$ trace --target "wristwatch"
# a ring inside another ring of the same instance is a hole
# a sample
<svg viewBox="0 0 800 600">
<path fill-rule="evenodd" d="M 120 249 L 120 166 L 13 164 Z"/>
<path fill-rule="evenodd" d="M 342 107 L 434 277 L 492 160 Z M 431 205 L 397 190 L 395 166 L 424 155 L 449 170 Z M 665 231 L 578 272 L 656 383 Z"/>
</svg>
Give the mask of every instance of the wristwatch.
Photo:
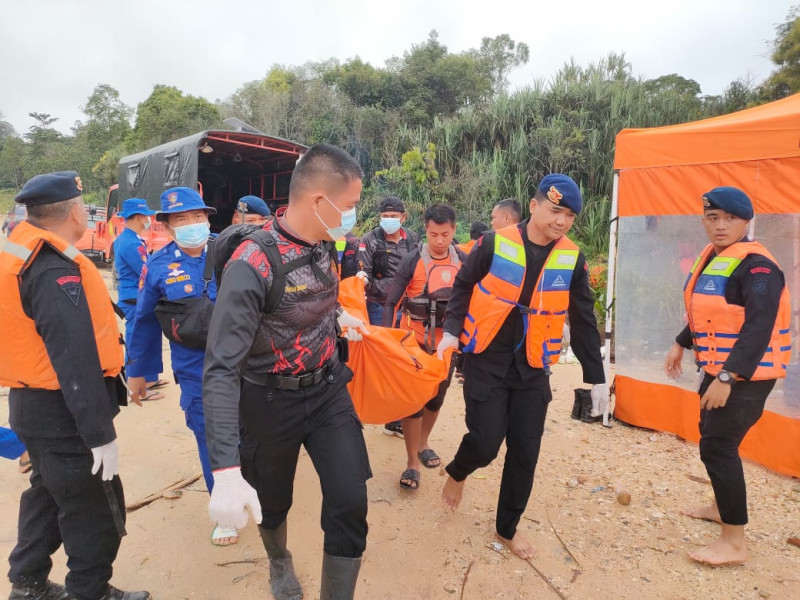
<svg viewBox="0 0 800 600">
<path fill-rule="evenodd" d="M 718 373 L 717 378 L 721 383 L 731 385 L 733 384 L 735 380 L 731 373 L 725 370 L 722 370 Z"/>
</svg>

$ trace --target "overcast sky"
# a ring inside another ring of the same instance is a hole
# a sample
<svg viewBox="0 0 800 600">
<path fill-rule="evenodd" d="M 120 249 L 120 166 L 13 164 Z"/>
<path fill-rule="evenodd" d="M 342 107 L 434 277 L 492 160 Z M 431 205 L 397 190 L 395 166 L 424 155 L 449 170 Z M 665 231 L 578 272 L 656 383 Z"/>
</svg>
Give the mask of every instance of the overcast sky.
<svg viewBox="0 0 800 600">
<path fill-rule="evenodd" d="M 148 97 L 154 84 L 174 85 L 186 93 L 215 101 L 229 96 L 244 83 L 264 77 L 272 64 L 294 65 L 336 57 L 342 60 L 358 56 L 376 66 L 425 40 L 433 28 L 452 53 L 479 46 L 482 37 L 505 33 L 531 47 L 530 63 L 511 74 L 512 86 L 524 86 L 539 78 L 548 79 L 571 57 L 584 66 L 612 52 L 624 52 L 635 74 L 649 78 L 674 73 L 699 81 L 704 94 L 718 94 L 734 79 L 750 76 L 758 83 L 771 73 L 769 42 L 774 39 L 776 24 L 784 22 L 791 6 L 800 0 L 579 0 L 390 0 L 294 0 L 277 2 L 261 0 L 0 0 L 0 111 L 21 135 L 33 124 L 28 112 L 44 112 L 60 119 L 55 126 L 66 133 L 75 121 L 85 119 L 80 109 L 96 85 L 105 82 L 120 91 L 122 100 L 133 107 Z"/>
</svg>

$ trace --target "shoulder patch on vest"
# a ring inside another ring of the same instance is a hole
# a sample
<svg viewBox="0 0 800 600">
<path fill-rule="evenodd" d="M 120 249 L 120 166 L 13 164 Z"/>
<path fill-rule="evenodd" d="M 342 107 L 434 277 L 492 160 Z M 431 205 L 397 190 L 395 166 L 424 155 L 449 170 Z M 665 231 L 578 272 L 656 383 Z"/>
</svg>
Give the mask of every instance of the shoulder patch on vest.
<svg viewBox="0 0 800 600">
<path fill-rule="evenodd" d="M 68 296 L 75 306 L 77 306 L 80 298 L 82 288 L 80 276 L 65 276 L 57 279 L 57 282 L 60 287 Z"/>
</svg>

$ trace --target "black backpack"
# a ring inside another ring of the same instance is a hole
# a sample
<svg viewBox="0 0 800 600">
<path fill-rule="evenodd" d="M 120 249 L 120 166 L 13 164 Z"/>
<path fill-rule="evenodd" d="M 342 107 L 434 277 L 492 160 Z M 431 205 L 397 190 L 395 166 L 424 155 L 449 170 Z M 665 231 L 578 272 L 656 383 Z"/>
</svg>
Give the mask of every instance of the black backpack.
<svg viewBox="0 0 800 600">
<path fill-rule="evenodd" d="M 273 276 L 273 280 L 268 293 L 264 309 L 266 313 L 272 312 L 279 306 L 285 292 L 285 280 L 287 274 L 306 265 L 310 265 L 317 278 L 326 282 L 330 281 L 332 274 L 323 272 L 318 266 L 313 253 L 302 256 L 288 262 L 284 263 L 274 238 L 261 225 L 251 224 L 241 224 L 227 227 L 215 239 L 212 258 L 214 274 L 217 284 L 218 294 L 222 283 L 224 269 L 235 250 L 245 241 L 254 241 L 265 254 L 269 262 Z M 323 247 L 329 254 L 335 266 L 338 265 L 338 256 L 334 242 L 324 242 Z"/>
</svg>

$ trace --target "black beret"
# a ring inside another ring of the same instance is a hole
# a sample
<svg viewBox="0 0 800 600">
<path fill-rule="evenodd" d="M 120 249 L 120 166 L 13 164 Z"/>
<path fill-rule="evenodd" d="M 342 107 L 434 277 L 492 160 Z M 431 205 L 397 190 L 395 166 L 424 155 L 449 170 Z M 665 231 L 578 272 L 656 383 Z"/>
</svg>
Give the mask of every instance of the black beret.
<svg viewBox="0 0 800 600">
<path fill-rule="evenodd" d="M 715 188 L 703 195 L 703 200 L 704 210 L 715 209 L 719 209 L 734 215 L 745 220 L 751 220 L 754 215 L 754 211 L 752 203 L 749 197 L 741 190 L 734 187 L 725 186 Z"/>
<path fill-rule="evenodd" d="M 405 209 L 403 201 L 399 197 L 393 196 L 385 196 L 381 201 L 379 205 L 379 212 L 396 212 L 405 213 Z"/>
<path fill-rule="evenodd" d="M 15 202 L 31 206 L 37 206 L 55 203 L 71 199 L 82 195 L 83 188 L 81 180 L 76 171 L 62 171 L 46 174 L 37 175 L 26 182 L 15 198 Z"/>
</svg>

